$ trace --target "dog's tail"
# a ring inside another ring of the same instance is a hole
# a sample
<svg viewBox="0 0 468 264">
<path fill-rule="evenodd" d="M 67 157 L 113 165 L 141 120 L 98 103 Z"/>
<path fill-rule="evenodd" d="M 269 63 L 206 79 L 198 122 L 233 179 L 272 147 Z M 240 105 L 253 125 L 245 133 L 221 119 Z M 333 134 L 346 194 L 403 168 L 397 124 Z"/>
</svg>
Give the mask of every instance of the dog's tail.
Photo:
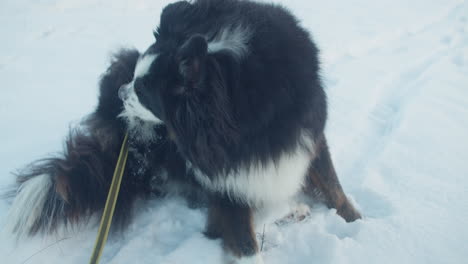
<svg viewBox="0 0 468 264">
<path fill-rule="evenodd" d="M 58 225 L 62 223 L 66 225 L 75 223 L 101 209 L 105 201 L 106 193 L 111 181 L 115 152 L 103 152 L 102 146 L 95 136 L 89 135 L 83 128 L 73 130 L 67 140 L 64 153 L 61 157 L 48 158 L 33 163 L 21 170 L 16 175 L 17 187 L 13 194 L 15 196 L 7 219 L 6 230 L 11 231 L 21 237 L 25 235 L 33 235 L 42 231 L 49 232 L 55 230 Z"/>
<path fill-rule="evenodd" d="M 64 151 L 60 156 L 37 161 L 16 173 L 17 183 L 16 187 L 11 193 L 14 198 L 7 220 L 6 230 L 15 233 L 20 237 L 27 235 L 33 235 L 39 232 L 52 232 L 61 224 L 69 225 L 90 216 L 104 207 L 107 192 L 111 182 L 114 168 L 125 131 L 125 123 L 116 116 L 122 111 L 122 104 L 118 97 L 118 90 L 120 86 L 131 81 L 133 77 L 133 73 L 139 54 L 136 50 L 123 50 L 116 55 L 107 71 L 101 79 L 99 103 L 96 111 L 92 114 L 77 127 L 72 130 L 66 141 Z M 122 227 L 128 220 L 128 210 L 138 194 L 140 187 L 131 181 L 121 183 L 121 193 L 115 213 L 114 224 Z"/>
</svg>

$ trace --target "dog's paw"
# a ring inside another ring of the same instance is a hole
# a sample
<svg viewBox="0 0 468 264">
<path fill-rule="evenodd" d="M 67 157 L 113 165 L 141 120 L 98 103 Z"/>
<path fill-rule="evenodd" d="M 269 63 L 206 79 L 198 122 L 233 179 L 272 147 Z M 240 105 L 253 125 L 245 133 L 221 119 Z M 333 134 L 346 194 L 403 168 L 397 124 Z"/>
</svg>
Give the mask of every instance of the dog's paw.
<svg viewBox="0 0 468 264">
<path fill-rule="evenodd" d="M 362 217 L 358 210 L 354 208 L 354 206 L 348 201 L 346 201 L 343 205 L 338 208 L 337 213 L 339 215 L 343 218 L 344 218 L 346 222 L 352 222 L 358 219 L 361 219 Z"/>
<path fill-rule="evenodd" d="M 289 214 L 282 218 L 274 222 L 278 225 L 282 225 L 290 223 L 303 221 L 305 219 L 311 214 L 310 208 L 307 204 L 299 203 L 294 206 Z"/>
<path fill-rule="evenodd" d="M 224 259 L 224 264 L 264 264 L 263 258 L 262 257 L 260 253 L 256 253 L 255 255 L 249 256 L 240 256 L 242 257 L 233 256 L 232 254 L 225 252 Z"/>
<path fill-rule="evenodd" d="M 294 209 L 292 213 L 292 218 L 297 221 L 301 221 L 310 216 L 311 212 L 310 208 L 308 205 L 301 203 L 299 203 Z"/>
<path fill-rule="evenodd" d="M 264 264 L 263 259 L 260 254 L 255 254 L 257 255 L 246 257 L 244 257 L 238 260 L 237 264 Z"/>
</svg>

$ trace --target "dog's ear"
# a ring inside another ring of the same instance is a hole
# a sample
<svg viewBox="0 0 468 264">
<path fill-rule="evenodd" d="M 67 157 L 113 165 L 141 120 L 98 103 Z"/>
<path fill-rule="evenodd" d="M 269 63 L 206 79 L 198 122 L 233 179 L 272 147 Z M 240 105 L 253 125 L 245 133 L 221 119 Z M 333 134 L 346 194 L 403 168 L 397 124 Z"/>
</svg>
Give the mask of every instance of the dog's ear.
<svg viewBox="0 0 468 264">
<path fill-rule="evenodd" d="M 184 84 L 189 87 L 192 88 L 198 85 L 203 79 L 205 72 L 205 64 L 206 58 L 208 51 L 208 45 L 206 40 L 204 36 L 197 34 L 190 37 L 179 49 L 177 55 L 177 59 L 178 63 L 179 71 L 182 76 L 184 80 Z"/>
</svg>

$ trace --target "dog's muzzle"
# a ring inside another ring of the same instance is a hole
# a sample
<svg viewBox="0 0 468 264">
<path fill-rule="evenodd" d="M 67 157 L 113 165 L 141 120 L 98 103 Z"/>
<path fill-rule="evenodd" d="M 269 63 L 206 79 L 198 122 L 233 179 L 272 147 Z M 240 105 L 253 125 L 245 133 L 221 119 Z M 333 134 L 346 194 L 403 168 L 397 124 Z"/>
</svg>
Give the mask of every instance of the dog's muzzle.
<svg viewBox="0 0 468 264">
<path fill-rule="evenodd" d="M 142 105 L 137 96 L 135 92 L 134 85 L 134 81 L 129 83 L 121 86 L 118 91 L 118 97 L 122 100 L 124 109 L 119 116 L 124 117 L 131 119 L 137 118 L 143 121 L 159 124 L 164 123 L 160 119 L 153 114 L 149 109 Z"/>
</svg>

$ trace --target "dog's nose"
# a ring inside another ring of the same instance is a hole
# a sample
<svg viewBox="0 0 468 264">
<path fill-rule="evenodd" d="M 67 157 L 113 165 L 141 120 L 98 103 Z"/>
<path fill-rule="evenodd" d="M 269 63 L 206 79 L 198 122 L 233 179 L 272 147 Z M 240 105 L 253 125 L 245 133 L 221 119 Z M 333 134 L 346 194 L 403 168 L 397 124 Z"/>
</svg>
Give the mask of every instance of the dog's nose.
<svg viewBox="0 0 468 264">
<path fill-rule="evenodd" d="M 130 90 L 131 83 L 127 84 L 125 84 L 120 87 L 118 91 L 118 97 L 123 101 L 125 101 L 128 97 Z"/>
</svg>

